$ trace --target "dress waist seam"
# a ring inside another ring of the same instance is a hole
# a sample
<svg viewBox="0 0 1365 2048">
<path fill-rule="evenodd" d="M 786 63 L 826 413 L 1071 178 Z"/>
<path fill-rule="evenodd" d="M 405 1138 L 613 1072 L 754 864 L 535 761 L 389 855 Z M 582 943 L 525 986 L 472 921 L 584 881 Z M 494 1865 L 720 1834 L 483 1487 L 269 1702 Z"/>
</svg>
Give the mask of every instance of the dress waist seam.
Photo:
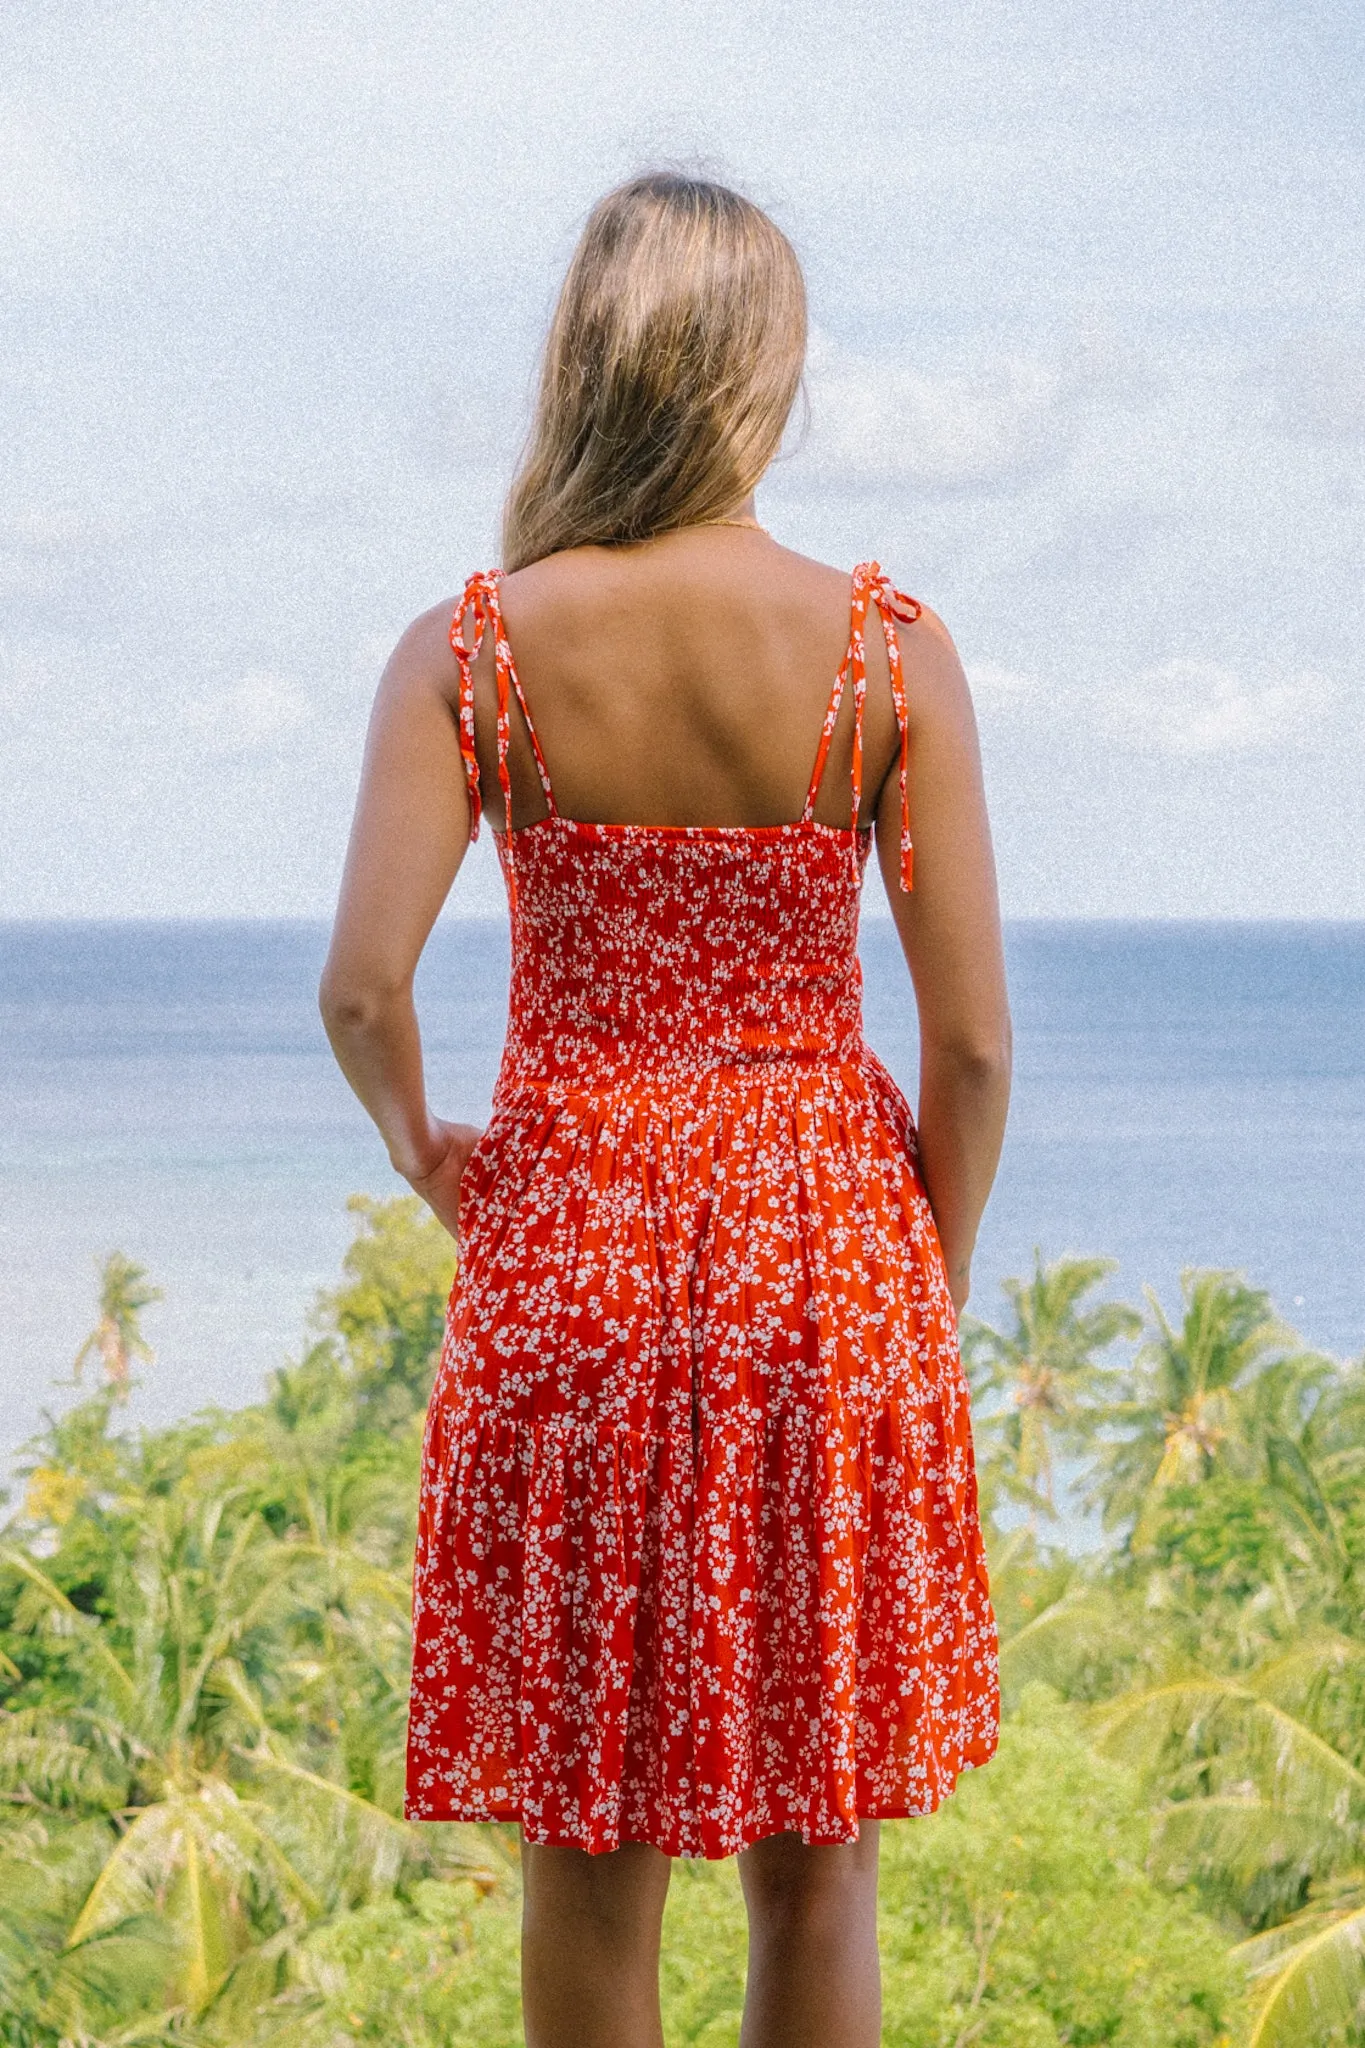
<svg viewBox="0 0 1365 2048">
<path fill-rule="evenodd" d="M 749 1087 L 769 1082 L 777 1086 L 800 1080 L 865 1078 L 870 1050 L 864 1043 L 848 1054 L 810 1057 L 796 1056 L 688 1064 L 684 1066 L 638 1068 L 618 1078 L 597 1080 L 522 1076 L 497 1082 L 493 1098 L 494 1107 L 505 1106 L 523 1096 L 550 1101 L 577 1100 L 606 1101 L 632 1097 L 668 1097 L 726 1081 Z"/>
</svg>

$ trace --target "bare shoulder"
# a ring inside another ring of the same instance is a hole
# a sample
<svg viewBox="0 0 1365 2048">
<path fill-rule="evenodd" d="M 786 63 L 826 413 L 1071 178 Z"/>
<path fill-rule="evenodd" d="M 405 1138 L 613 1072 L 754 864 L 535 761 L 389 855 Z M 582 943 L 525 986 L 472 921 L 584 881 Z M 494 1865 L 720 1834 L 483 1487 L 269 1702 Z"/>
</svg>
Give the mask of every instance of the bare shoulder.
<svg viewBox="0 0 1365 2048">
<path fill-rule="evenodd" d="M 403 632 L 386 664 L 382 687 L 391 692 L 435 692 L 453 701 L 458 697 L 459 673 L 450 639 L 451 628 L 459 607 L 459 597 L 452 597 L 419 614 Z"/>
<path fill-rule="evenodd" d="M 951 634 L 940 614 L 918 599 L 920 615 L 911 625 L 893 619 L 905 675 L 908 717 L 912 728 L 930 722 L 955 725 L 974 723 L 970 692 L 959 654 Z"/>
<path fill-rule="evenodd" d="M 500 583 L 500 605 L 513 635 L 535 634 L 544 623 L 562 632 L 587 623 L 621 596 L 619 551 L 600 547 L 578 547 L 548 556 L 507 574 Z"/>
<path fill-rule="evenodd" d="M 802 587 L 813 593 L 846 602 L 849 594 L 852 570 L 829 564 L 779 544 L 774 549 L 774 563 L 790 581 L 793 587 Z"/>
<path fill-rule="evenodd" d="M 519 608 L 573 595 L 591 588 L 604 571 L 610 569 L 611 551 L 599 548 L 579 547 L 547 556 L 503 576 L 500 585 L 500 601 Z"/>
</svg>

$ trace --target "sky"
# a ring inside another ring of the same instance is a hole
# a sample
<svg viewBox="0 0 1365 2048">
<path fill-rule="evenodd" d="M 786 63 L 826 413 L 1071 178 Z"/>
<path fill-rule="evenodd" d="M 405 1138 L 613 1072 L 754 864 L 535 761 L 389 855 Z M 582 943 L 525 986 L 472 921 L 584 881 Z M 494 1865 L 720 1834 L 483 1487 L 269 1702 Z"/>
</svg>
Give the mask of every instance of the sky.
<svg viewBox="0 0 1365 2048">
<path fill-rule="evenodd" d="M 497 511 L 524 430 L 540 338 L 577 230 L 601 190 L 652 162 L 700 164 L 766 204 L 798 246 L 811 290 L 809 416 L 760 490 L 759 515 L 781 541 L 845 566 L 873 554 L 953 630 L 977 699 L 1006 913 L 1014 916 L 1365 917 L 1365 17 L 1355 0 L 980 5 L 771 0 L 762 7 L 666 0 L 368 0 L 7 0 L 0 23 L 0 916 L 326 916 L 335 892 L 371 693 L 403 625 L 496 558 Z M 491 910 L 500 894 L 485 834 L 451 898 L 455 913 Z"/>
</svg>

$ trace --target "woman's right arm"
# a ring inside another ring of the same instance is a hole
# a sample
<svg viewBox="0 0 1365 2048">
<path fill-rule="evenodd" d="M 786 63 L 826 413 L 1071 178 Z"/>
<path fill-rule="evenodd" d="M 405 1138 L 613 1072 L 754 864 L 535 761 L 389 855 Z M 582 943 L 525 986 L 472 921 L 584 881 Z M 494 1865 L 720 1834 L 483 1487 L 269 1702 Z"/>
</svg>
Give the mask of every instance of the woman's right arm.
<svg viewBox="0 0 1365 2048">
<path fill-rule="evenodd" d="M 407 630 L 385 669 L 372 713 L 340 897 L 318 1001 L 337 1062 L 385 1141 L 393 1165 L 454 1235 L 461 1173 L 480 1132 L 474 1127 L 435 1118 L 428 1107 L 413 982 L 420 956 L 470 841 L 472 818 L 457 725 L 458 675 L 446 635 L 453 606 L 427 612 Z"/>
<path fill-rule="evenodd" d="M 909 811 L 914 847 L 914 890 L 900 889 L 901 815 L 898 762 L 887 777 L 876 816 L 877 849 L 887 891 L 915 990 L 921 1045 L 918 1127 L 921 1169 L 939 1234 L 953 1303 L 960 1311 L 969 1296 L 972 1252 L 1003 1142 L 1010 1086 L 1011 1034 L 995 873 L 974 715 L 965 675 L 949 633 L 927 607 L 918 621 L 899 630 L 909 715 Z"/>
</svg>

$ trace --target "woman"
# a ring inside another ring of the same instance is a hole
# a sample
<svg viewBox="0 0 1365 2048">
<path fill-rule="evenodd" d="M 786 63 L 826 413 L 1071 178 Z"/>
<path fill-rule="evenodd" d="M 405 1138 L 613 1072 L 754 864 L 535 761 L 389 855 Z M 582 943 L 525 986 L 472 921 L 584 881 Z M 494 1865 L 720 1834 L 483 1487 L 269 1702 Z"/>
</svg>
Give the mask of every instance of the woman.
<svg viewBox="0 0 1365 2048">
<path fill-rule="evenodd" d="M 426 1430 L 416 1579 L 407 1812 L 418 1819 L 517 1819 L 524 1841 L 523 1987 L 528 2048 L 640 2048 L 661 2042 L 656 1964 L 671 1856 L 737 1854 L 751 1926 L 744 2048 L 862 2048 L 880 2038 L 875 1909 L 878 1818 L 927 1812 L 996 1745 L 995 1656 L 956 1326 L 1005 1121 L 1009 1033 L 992 862 L 969 695 L 947 631 L 867 563 L 848 576 L 782 548 L 756 522 L 753 489 L 777 451 L 803 368 L 806 300 L 795 253 L 768 217 L 726 187 L 662 173 L 630 182 L 597 205 L 572 261 L 548 339 L 536 418 L 504 515 L 504 575 L 480 575 L 404 634 L 380 687 L 321 1006 L 337 1056 L 402 1173 L 459 1240 L 461 1259 Z M 489 800 L 512 912 L 513 962 L 508 1042 L 487 1129 L 441 1121 L 428 1110 L 411 984 L 424 942 Z M 873 836 L 915 989 L 923 1048 L 918 1123 L 862 1038 L 856 937 L 861 874 Z"/>
</svg>

